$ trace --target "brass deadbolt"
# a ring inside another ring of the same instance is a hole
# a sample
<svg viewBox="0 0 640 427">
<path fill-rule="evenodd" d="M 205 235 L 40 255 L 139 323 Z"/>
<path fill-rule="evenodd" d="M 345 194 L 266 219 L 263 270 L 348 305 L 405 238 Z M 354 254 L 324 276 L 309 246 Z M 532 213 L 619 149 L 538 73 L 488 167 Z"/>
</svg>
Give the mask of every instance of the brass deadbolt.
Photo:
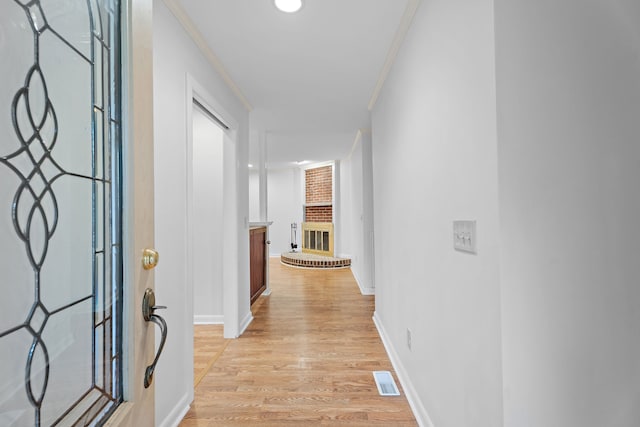
<svg viewBox="0 0 640 427">
<path fill-rule="evenodd" d="M 159 259 L 159 253 L 152 249 L 144 249 L 143 254 L 142 262 L 144 270 L 150 270 L 157 266 Z"/>
</svg>

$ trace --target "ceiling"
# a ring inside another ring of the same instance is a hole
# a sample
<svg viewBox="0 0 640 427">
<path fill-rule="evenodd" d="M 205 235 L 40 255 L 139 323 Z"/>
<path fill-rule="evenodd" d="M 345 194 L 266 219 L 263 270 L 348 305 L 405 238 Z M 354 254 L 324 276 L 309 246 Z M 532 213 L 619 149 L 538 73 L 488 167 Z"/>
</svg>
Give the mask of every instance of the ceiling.
<svg viewBox="0 0 640 427">
<path fill-rule="evenodd" d="M 266 132 L 268 166 L 281 166 L 288 162 L 306 160 L 321 161 L 345 158 L 349 154 L 358 129 L 370 127 L 368 107 L 384 74 L 385 64 L 392 60 L 394 41 L 401 32 L 409 0 L 304 0 L 304 6 L 298 13 L 289 14 L 278 11 L 271 0 L 170 0 L 183 11 L 202 37 L 206 45 L 219 61 L 231 84 L 236 86 L 238 95 L 251 110 L 252 128 Z M 251 150 L 252 162 L 258 157 L 254 146 Z"/>
</svg>

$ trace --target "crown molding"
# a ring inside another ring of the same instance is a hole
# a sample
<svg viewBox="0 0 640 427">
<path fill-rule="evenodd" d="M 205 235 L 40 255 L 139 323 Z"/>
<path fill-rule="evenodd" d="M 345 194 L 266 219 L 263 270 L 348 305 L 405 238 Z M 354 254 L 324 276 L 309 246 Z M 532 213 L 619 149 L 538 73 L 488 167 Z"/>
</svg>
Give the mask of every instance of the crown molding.
<svg viewBox="0 0 640 427">
<path fill-rule="evenodd" d="M 368 135 L 370 135 L 371 131 L 370 129 L 360 128 L 357 132 L 353 143 L 350 151 L 347 157 L 346 156 L 346 160 L 350 160 L 353 154 L 356 149 L 358 144 L 362 141 L 363 136 Z"/>
<path fill-rule="evenodd" d="M 249 113 L 253 108 L 249 101 L 228 73 L 222 62 L 209 47 L 204 37 L 188 15 L 184 10 L 177 0 L 162 0 L 200 50 L 208 61 L 219 74 L 226 84 L 242 104 Z"/>
<path fill-rule="evenodd" d="M 243 105 L 248 112 L 252 111 L 253 107 L 246 97 L 231 77 L 221 61 L 209 47 L 205 39 L 187 14 L 177 0 L 162 0 L 200 50 L 211 65 L 220 75 L 223 80 Z M 372 111 L 374 107 L 397 56 L 419 6 L 422 0 L 408 0 L 407 6 L 388 52 L 383 66 L 368 105 L 368 110 Z"/>
<path fill-rule="evenodd" d="M 422 0 L 409 0 L 402 18 L 391 45 L 386 57 L 385 62 L 381 71 L 376 85 L 368 105 L 368 110 L 372 111 L 375 105 L 386 80 L 389 74 L 397 56 L 419 6 Z"/>
</svg>

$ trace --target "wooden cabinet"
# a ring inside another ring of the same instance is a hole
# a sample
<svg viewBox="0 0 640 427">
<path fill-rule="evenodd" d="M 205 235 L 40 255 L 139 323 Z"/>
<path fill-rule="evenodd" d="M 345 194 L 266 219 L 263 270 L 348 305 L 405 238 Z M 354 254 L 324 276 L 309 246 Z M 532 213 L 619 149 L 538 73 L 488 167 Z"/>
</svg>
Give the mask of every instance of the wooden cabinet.
<svg viewBox="0 0 640 427">
<path fill-rule="evenodd" d="M 256 227 L 250 229 L 250 291 L 251 305 L 264 292 L 267 286 L 267 273 L 266 269 L 267 265 L 267 227 Z"/>
</svg>

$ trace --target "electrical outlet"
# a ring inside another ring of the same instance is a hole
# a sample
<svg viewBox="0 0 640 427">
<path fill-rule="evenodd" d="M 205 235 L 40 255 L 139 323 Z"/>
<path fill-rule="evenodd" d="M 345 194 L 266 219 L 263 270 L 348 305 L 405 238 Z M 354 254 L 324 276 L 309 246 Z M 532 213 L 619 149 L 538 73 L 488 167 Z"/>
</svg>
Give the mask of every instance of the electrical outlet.
<svg viewBox="0 0 640 427">
<path fill-rule="evenodd" d="M 407 346 L 410 351 L 411 351 L 412 347 L 412 335 L 411 330 L 407 328 L 406 332 Z"/>
</svg>

